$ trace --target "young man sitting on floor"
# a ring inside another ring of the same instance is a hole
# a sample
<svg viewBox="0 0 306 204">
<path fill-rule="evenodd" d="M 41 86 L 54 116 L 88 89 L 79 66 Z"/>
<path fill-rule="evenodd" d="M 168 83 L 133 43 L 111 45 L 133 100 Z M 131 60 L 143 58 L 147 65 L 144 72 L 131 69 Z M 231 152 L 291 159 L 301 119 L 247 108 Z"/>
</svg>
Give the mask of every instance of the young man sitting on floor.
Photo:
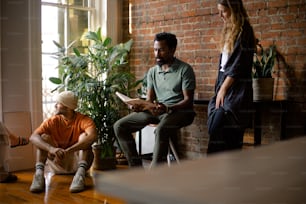
<svg viewBox="0 0 306 204">
<path fill-rule="evenodd" d="M 34 193 L 44 192 L 45 188 L 44 168 L 47 161 L 50 170 L 56 174 L 75 174 L 70 187 L 70 192 L 75 193 L 83 191 L 85 188 L 85 176 L 86 172 L 90 167 L 93 161 L 93 153 L 91 147 L 97 136 L 96 127 L 93 120 L 87 116 L 75 111 L 77 107 L 78 100 L 72 91 L 64 91 L 58 95 L 55 107 L 55 115 L 43 122 L 34 132 L 29 139 L 37 148 L 36 169 L 30 191 Z"/>
</svg>

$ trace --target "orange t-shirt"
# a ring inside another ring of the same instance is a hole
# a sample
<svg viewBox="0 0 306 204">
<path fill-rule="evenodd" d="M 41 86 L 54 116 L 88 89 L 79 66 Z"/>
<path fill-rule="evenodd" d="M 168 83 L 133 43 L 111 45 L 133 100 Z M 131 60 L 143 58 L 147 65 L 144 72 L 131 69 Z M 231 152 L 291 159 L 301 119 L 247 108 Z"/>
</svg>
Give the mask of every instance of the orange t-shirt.
<svg viewBox="0 0 306 204">
<path fill-rule="evenodd" d="M 71 146 L 77 142 L 80 135 L 82 133 L 88 128 L 96 128 L 94 121 L 89 117 L 80 113 L 76 112 L 76 115 L 74 121 L 67 121 L 63 119 L 60 115 L 57 115 L 53 116 L 42 123 L 36 130 L 37 133 L 41 135 L 41 134 L 45 134 L 49 135 L 57 147 L 65 149 Z"/>
</svg>

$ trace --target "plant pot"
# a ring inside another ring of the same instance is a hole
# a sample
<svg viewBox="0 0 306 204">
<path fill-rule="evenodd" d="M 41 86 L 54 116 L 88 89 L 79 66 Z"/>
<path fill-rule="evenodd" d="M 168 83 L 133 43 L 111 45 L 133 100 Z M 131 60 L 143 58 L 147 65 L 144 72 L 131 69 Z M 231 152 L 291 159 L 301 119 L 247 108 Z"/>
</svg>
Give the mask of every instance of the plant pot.
<svg viewBox="0 0 306 204">
<path fill-rule="evenodd" d="M 115 155 L 116 149 L 114 146 L 114 152 L 113 156 L 102 157 L 101 154 L 102 156 L 103 147 L 99 146 L 93 146 L 92 149 L 94 154 L 93 169 L 96 170 L 108 170 L 115 169 L 116 167 L 116 159 Z"/>
<path fill-rule="evenodd" d="M 252 80 L 253 92 L 253 99 L 254 101 L 269 100 L 273 100 L 274 79 L 275 78 L 255 78 Z"/>
</svg>

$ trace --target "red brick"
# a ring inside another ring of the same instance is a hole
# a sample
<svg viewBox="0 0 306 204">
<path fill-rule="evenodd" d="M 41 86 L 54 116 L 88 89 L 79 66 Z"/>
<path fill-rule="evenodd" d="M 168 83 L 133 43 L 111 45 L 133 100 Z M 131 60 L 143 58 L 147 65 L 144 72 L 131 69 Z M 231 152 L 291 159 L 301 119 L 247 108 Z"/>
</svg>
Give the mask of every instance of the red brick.
<svg viewBox="0 0 306 204">
<path fill-rule="evenodd" d="M 197 78 L 197 86 L 196 93 L 203 98 L 208 98 L 212 96 L 214 89 L 214 85 L 217 74 L 217 68 L 219 60 L 219 48 L 218 43 L 223 23 L 218 16 L 217 6 L 215 0 L 198 1 L 182 0 L 145 1 L 141 0 L 123 0 L 124 4 L 123 29 L 125 39 L 134 38 L 134 43 L 130 58 L 131 66 L 140 78 L 148 68 L 154 64 L 154 58 L 152 48 L 152 42 L 155 33 L 163 31 L 173 32 L 177 35 L 178 39 L 177 55 L 190 63 L 194 68 Z M 276 43 L 278 48 L 284 56 L 291 68 L 294 74 L 287 76 L 285 72 L 281 71 L 278 75 L 281 83 L 277 88 L 277 93 L 275 97 L 279 99 L 288 95 L 295 100 L 306 102 L 306 95 L 300 93 L 306 89 L 305 79 L 306 67 L 306 3 L 304 0 L 243 0 L 253 26 L 256 37 L 260 39 L 262 44 L 266 47 L 272 43 Z M 185 141 L 192 141 L 190 145 L 186 147 L 188 151 L 205 151 L 205 146 L 195 143 L 199 138 L 203 138 L 207 141 L 208 136 L 205 127 L 205 118 L 201 118 L 206 114 L 206 109 L 202 107 L 198 110 L 201 116 L 196 118 L 196 123 L 192 128 L 196 130 L 196 134 L 192 134 L 188 127 L 183 131 L 187 131 Z M 133 34 L 128 34 L 128 3 L 133 3 Z M 288 80 L 293 84 L 298 84 L 298 88 L 290 87 L 290 94 L 285 93 L 288 89 L 286 80 Z"/>
</svg>

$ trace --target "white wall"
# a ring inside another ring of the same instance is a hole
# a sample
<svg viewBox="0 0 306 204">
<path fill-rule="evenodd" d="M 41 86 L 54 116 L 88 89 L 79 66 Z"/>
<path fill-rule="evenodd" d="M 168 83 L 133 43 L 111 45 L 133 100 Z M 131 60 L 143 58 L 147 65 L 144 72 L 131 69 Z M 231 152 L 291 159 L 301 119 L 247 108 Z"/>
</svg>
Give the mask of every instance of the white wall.
<svg viewBox="0 0 306 204">
<path fill-rule="evenodd" d="M 14 130 L 14 125 L 18 127 L 21 125 L 29 124 L 24 129 L 24 135 L 21 130 L 17 133 L 22 136 L 28 136 L 42 121 L 42 90 L 41 85 L 42 81 L 41 74 L 41 37 L 40 28 L 41 24 L 40 15 L 40 0 L 1 0 L 0 13 L 0 39 L 1 37 L 0 45 L 1 49 L 0 56 L 0 90 L 0 120 L 3 121 L 4 115 L 11 114 L 16 118 L 11 119 L 8 125 Z M 34 155 L 31 144 L 27 147 L 14 149 L 13 159 L 15 165 L 17 160 L 33 161 Z M 22 169 L 23 165 L 16 168 L 9 168 L 15 170 Z M 31 117 L 20 117 L 24 114 L 27 114 Z M 11 124 L 15 122 L 17 124 Z"/>
<path fill-rule="evenodd" d="M 1 74 L 1 87 L 0 100 L 2 103 L 2 112 L 31 112 L 32 128 L 36 127 L 42 121 L 41 88 L 41 59 L 40 55 L 41 51 L 40 28 L 40 0 L 19 0 L 15 1 L 7 0 L 1 0 Z"/>
</svg>

